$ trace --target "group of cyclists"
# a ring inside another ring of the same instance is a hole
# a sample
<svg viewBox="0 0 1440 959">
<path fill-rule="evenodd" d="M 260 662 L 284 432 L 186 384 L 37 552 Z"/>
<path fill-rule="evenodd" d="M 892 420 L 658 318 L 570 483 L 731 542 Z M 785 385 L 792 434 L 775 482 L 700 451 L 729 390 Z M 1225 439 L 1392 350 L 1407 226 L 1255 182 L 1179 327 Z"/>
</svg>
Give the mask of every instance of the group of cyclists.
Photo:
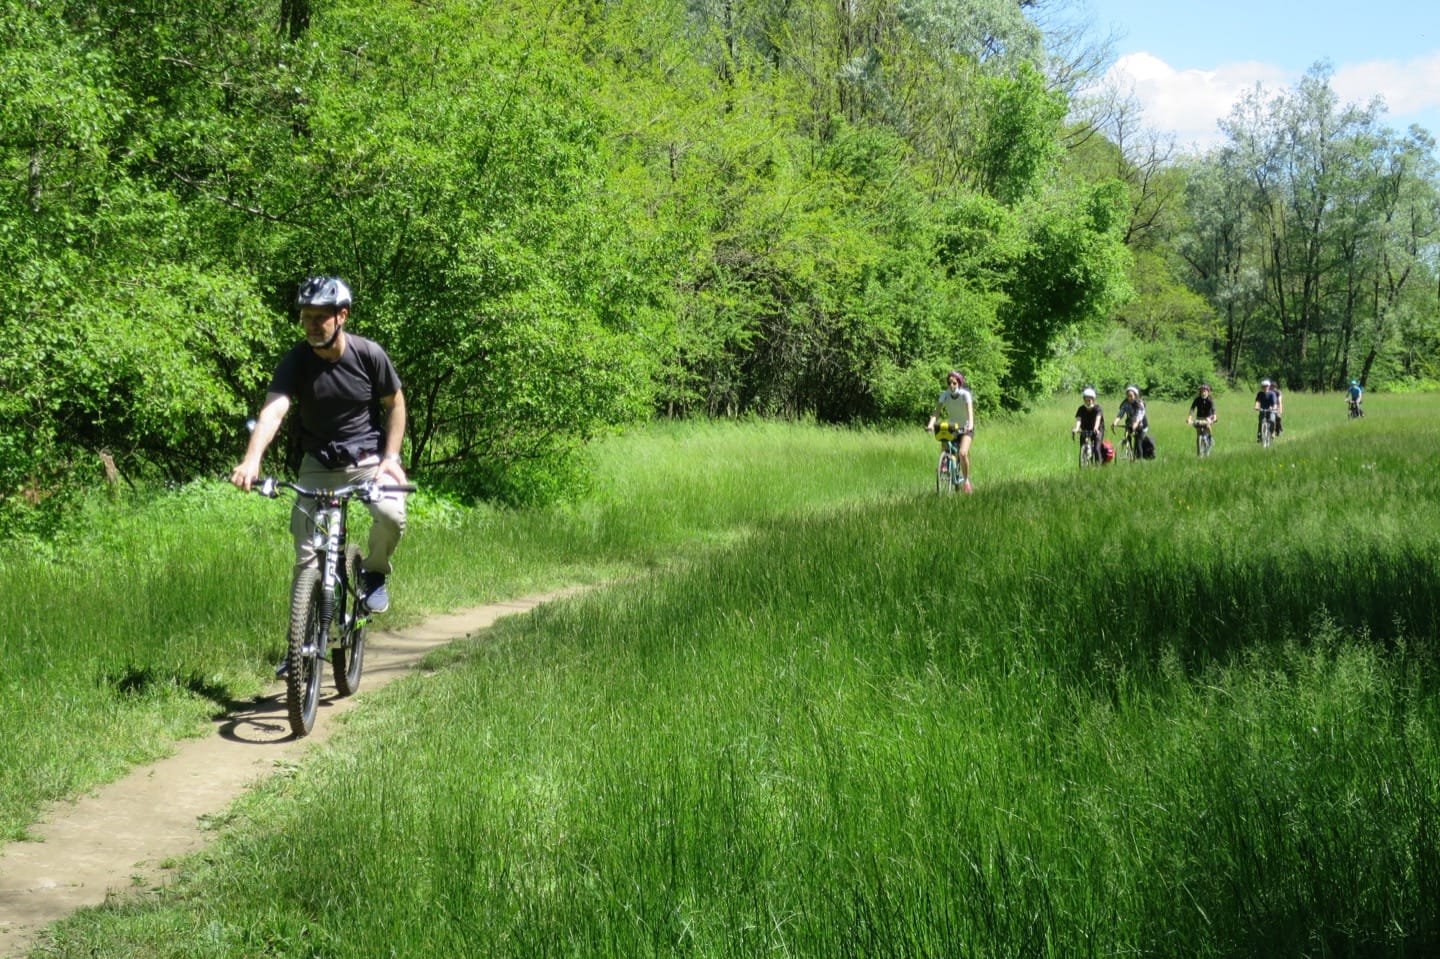
<svg viewBox="0 0 1440 959">
<path fill-rule="evenodd" d="M 1078 436 L 1081 444 L 1081 465 L 1106 462 L 1114 458 L 1114 448 L 1104 440 L 1105 416 L 1094 387 L 1086 387 L 1082 392 L 1082 403 L 1076 412 L 1072 435 Z M 1111 426 L 1124 429 L 1123 449 L 1128 448 L 1133 459 L 1153 457 L 1153 446 L 1148 439 L 1149 422 L 1145 403 L 1137 385 L 1128 385 L 1116 417 Z M 1207 386 L 1202 389 L 1209 395 Z"/>
<path fill-rule="evenodd" d="M 965 377 L 958 371 L 950 371 L 946 376 L 947 390 L 939 395 L 926 429 L 936 434 L 961 471 L 955 481 L 964 492 L 972 492 L 970 476 L 970 450 L 974 433 L 973 394 L 965 387 Z M 1105 416 L 1094 387 L 1082 389 L 1082 402 L 1076 412 L 1072 433 L 1081 443 L 1080 465 L 1107 462 L 1115 457 L 1114 447 L 1104 440 Z M 1125 429 L 1121 448 L 1127 448 L 1132 459 L 1152 458 L 1154 447 L 1148 436 L 1149 425 L 1146 406 L 1138 386 L 1128 385 L 1112 427 Z M 1283 422 L 1283 394 L 1276 380 L 1263 378 L 1252 406 L 1257 415 L 1257 441 L 1265 445 L 1281 434 Z M 1186 423 L 1196 429 L 1197 455 L 1207 456 L 1213 443 L 1213 427 L 1219 417 L 1210 384 L 1202 384 L 1188 407 Z M 1357 380 L 1351 380 L 1346 395 L 1351 418 L 1363 416 L 1363 390 Z"/>
</svg>

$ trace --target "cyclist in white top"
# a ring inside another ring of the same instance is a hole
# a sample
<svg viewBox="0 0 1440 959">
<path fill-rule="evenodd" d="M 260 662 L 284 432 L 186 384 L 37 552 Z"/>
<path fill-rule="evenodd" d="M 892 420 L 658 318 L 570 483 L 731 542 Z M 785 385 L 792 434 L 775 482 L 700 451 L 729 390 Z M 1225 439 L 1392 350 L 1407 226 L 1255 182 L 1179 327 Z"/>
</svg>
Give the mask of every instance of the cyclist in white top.
<svg viewBox="0 0 1440 959">
<path fill-rule="evenodd" d="M 947 391 L 940 393 L 934 410 L 927 425 L 927 430 L 934 433 L 938 421 L 948 422 L 959 435 L 956 452 L 962 474 L 961 489 L 965 492 L 971 492 L 969 453 L 974 433 L 973 406 L 973 395 L 965 386 L 965 378 L 958 370 L 947 373 Z"/>
</svg>

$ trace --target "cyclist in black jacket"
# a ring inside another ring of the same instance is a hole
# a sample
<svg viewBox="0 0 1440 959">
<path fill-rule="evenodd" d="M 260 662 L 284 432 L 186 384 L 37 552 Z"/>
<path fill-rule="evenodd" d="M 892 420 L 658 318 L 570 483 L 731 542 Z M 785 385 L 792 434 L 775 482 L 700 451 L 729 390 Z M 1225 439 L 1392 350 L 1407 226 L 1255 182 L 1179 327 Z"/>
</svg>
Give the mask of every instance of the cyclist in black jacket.
<svg viewBox="0 0 1440 959">
<path fill-rule="evenodd" d="M 1082 391 L 1082 404 L 1076 411 L 1072 435 L 1084 434 L 1084 441 L 1090 442 L 1092 447 L 1092 457 L 1096 463 L 1103 462 L 1101 447 L 1105 426 L 1104 414 L 1095 389 L 1088 387 Z"/>
<path fill-rule="evenodd" d="M 1217 418 L 1215 404 L 1211 392 L 1211 387 L 1207 384 L 1202 384 L 1197 395 L 1191 402 L 1187 419 L 1187 424 L 1193 425 L 1197 421 L 1213 424 Z"/>
</svg>

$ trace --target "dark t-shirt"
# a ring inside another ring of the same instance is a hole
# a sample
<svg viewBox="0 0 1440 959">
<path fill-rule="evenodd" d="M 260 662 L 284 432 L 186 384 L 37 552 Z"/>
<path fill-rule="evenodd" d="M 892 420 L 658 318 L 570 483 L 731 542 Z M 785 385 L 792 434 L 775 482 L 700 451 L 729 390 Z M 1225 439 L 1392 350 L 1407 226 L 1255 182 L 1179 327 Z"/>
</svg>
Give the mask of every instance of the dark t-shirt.
<svg viewBox="0 0 1440 959">
<path fill-rule="evenodd" d="M 1197 395 L 1190 407 L 1191 412 L 1199 419 L 1207 419 L 1214 415 L 1215 411 L 1215 407 L 1213 396 L 1201 396 Z"/>
<path fill-rule="evenodd" d="M 1277 393 L 1272 390 L 1266 390 L 1262 389 L 1255 397 L 1261 411 L 1265 411 L 1273 409 L 1277 405 L 1279 397 Z"/>
<path fill-rule="evenodd" d="M 346 332 L 346 349 L 336 363 L 323 359 L 306 343 L 297 344 L 280 360 L 268 391 L 288 396 L 298 407 L 298 436 L 300 448 L 329 466 L 349 465 L 383 449 L 385 429 L 380 400 L 401 390 L 399 375 L 385 351 L 372 340 Z"/>
<path fill-rule="evenodd" d="M 1076 416 L 1080 423 L 1082 431 L 1096 431 L 1103 421 L 1104 415 L 1101 406 L 1098 402 L 1089 407 L 1082 404 L 1077 410 Z"/>
</svg>

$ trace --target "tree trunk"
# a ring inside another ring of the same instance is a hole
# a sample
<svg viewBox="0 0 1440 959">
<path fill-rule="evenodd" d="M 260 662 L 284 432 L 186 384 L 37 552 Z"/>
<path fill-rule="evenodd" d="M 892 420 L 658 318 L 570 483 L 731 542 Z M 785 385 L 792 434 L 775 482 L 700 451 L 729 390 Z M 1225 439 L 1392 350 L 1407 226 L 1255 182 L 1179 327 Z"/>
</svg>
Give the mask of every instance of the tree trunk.
<svg viewBox="0 0 1440 959">
<path fill-rule="evenodd" d="M 302 37 L 308 28 L 311 13 L 310 0 L 281 0 L 279 29 L 282 35 L 292 42 L 297 41 Z"/>
</svg>

